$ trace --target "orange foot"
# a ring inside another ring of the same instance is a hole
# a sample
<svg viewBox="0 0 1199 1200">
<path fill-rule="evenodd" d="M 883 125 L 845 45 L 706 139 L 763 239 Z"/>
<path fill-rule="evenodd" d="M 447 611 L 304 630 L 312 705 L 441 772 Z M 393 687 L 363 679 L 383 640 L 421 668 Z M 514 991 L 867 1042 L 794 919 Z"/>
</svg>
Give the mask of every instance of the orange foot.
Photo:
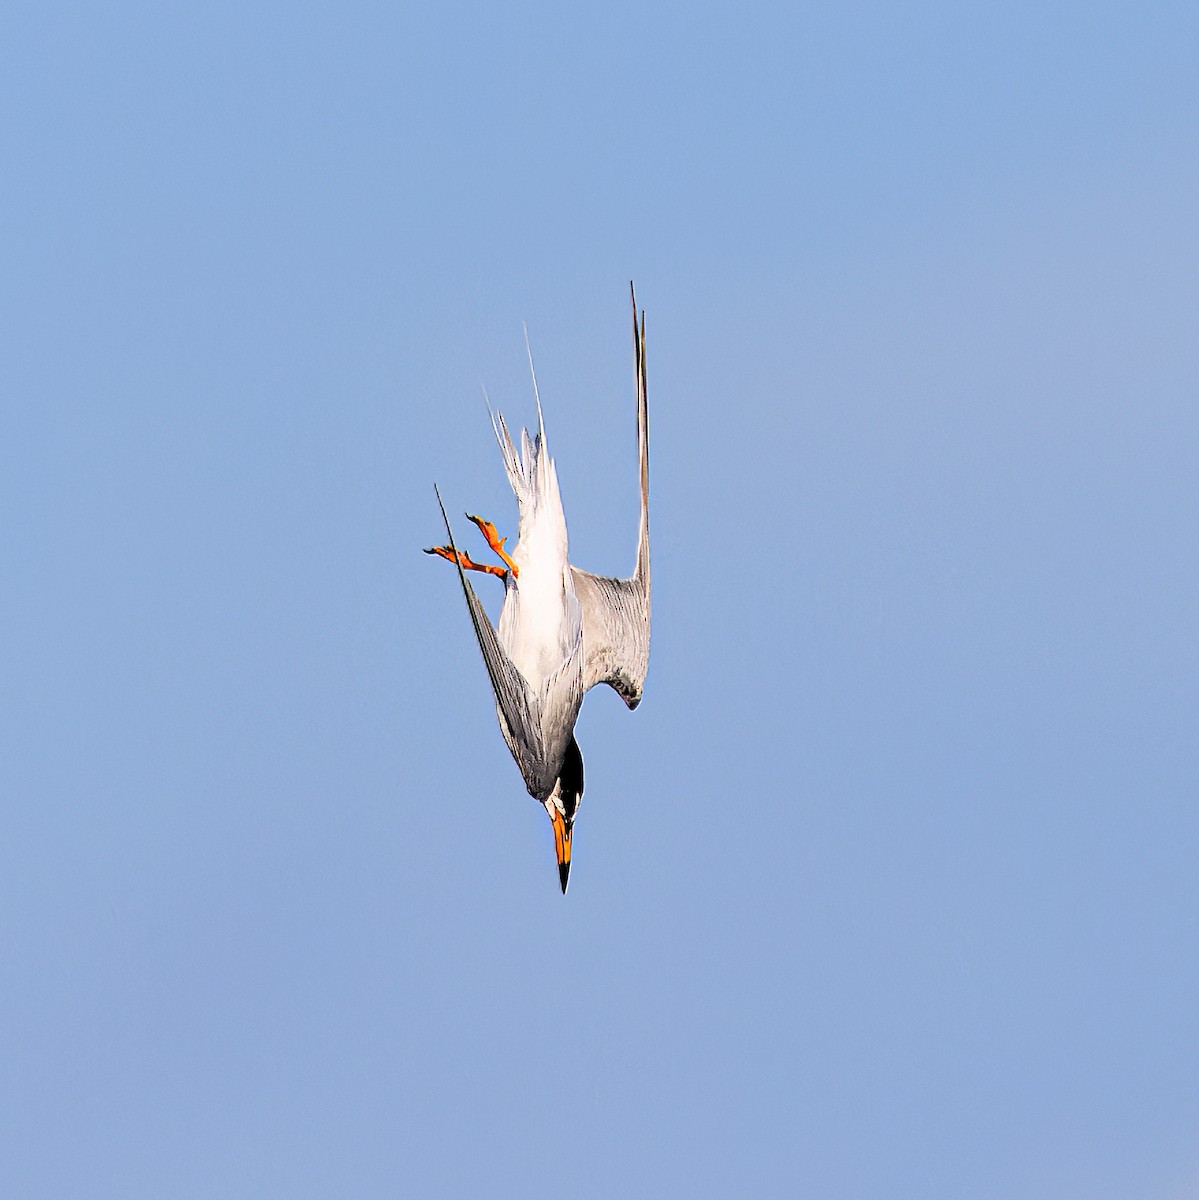
<svg viewBox="0 0 1199 1200">
<path fill-rule="evenodd" d="M 494 524 L 474 515 L 467 514 L 469 520 L 475 524 L 483 535 L 492 551 L 498 555 L 507 565 L 512 572 L 514 578 L 519 578 L 519 569 L 503 548 L 507 539 L 499 537 L 498 532 Z"/>
<path fill-rule="evenodd" d="M 447 546 L 438 546 L 424 550 L 429 554 L 436 554 L 452 562 L 456 562 L 467 570 L 473 570 L 496 575 L 502 578 L 506 576 L 507 572 L 504 568 L 492 565 L 479 564 L 470 559 L 468 555 L 461 551 L 457 551 Z"/>
</svg>

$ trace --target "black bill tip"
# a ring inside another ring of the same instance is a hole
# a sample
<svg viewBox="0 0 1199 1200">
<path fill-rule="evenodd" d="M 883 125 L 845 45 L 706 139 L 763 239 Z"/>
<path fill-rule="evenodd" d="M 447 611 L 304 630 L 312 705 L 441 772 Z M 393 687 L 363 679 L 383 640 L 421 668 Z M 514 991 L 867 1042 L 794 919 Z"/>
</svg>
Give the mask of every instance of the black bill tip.
<svg viewBox="0 0 1199 1200">
<path fill-rule="evenodd" d="M 566 894 L 570 870 L 570 861 L 559 863 L 559 874 L 562 893 Z"/>
</svg>

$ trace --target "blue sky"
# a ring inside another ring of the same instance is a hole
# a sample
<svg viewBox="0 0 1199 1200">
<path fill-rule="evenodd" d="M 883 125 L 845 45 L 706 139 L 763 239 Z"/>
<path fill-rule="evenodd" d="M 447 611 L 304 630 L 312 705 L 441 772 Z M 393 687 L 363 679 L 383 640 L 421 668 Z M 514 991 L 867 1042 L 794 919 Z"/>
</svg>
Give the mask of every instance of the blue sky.
<svg viewBox="0 0 1199 1200">
<path fill-rule="evenodd" d="M 1199 710 L 1199 224 L 1197 11 L 1187 4 L 700 6 L 230 5 L 9 4 L 0 22 L 2 324 L 0 670 L 0 1192 L 21 1197 L 706 1196 L 1138 1198 L 1176 1200 L 1199 1194 L 1196 733 Z M 647 311 L 656 625 L 645 702 L 633 715 L 609 692 L 589 695 L 577 732 L 588 769 L 569 897 L 559 895 L 549 826 L 506 753 L 452 570 L 419 551 L 440 538 L 434 480 L 453 514 L 480 511 L 511 533 L 515 515 L 479 388 L 517 424 L 534 418 L 520 323 L 527 322 L 578 564 L 620 574 L 633 565 L 636 489 L 627 280 Z"/>
</svg>

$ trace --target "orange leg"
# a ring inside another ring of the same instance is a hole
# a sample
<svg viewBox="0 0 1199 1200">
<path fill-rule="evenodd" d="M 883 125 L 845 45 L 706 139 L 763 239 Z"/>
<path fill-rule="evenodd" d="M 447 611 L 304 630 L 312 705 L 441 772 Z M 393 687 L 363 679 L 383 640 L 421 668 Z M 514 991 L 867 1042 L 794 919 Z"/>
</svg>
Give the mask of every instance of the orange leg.
<svg viewBox="0 0 1199 1200">
<path fill-rule="evenodd" d="M 479 564 L 470 559 L 466 553 L 461 551 L 456 552 L 448 546 L 438 546 L 424 550 L 426 553 L 439 555 L 452 562 L 457 562 L 466 570 L 473 570 L 496 575 L 502 578 L 506 576 L 507 572 L 504 568 L 492 565 Z"/>
<path fill-rule="evenodd" d="M 477 526 L 489 545 L 489 548 L 501 558 L 512 572 L 514 578 L 519 578 L 519 569 L 503 548 L 507 539 L 499 537 L 498 532 L 494 524 L 474 515 L 467 514 L 468 518 Z"/>
</svg>

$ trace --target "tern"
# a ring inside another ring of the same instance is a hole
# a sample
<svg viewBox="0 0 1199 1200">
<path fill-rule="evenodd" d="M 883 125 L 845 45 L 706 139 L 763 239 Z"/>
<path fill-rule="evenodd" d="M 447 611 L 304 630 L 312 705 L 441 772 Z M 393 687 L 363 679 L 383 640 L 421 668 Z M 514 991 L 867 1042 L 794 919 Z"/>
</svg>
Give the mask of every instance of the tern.
<svg viewBox="0 0 1199 1200">
<path fill-rule="evenodd" d="M 631 284 L 640 486 L 640 522 L 634 572 L 627 578 L 600 577 L 568 562 L 567 530 L 554 461 L 549 455 L 535 374 L 533 380 L 539 424 L 535 438 L 522 429 L 519 455 L 500 412 L 492 415 L 492 424 L 519 510 L 518 539 L 510 555 L 494 523 L 467 514 L 504 566 L 477 563 L 457 548 L 439 491 L 434 487 L 449 543 L 426 550 L 455 563 L 470 616 L 495 697 L 500 730 L 531 795 L 544 806 L 552 824 L 561 890 L 565 895 L 570 871 L 572 832 L 584 786 L 582 757 L 574 733 L 584 693 L 597 684 L 609 684 L 632 710 L 640 703 L 648 664 L 650 631 L 650 561 L 648 515 L 648 447 L 644 310 L 639 318 Z M 505 592 L 497 630 L 493 626 L 467 576 L 467 570 L 493 575 L 503 580 Z"/>
</svg>

